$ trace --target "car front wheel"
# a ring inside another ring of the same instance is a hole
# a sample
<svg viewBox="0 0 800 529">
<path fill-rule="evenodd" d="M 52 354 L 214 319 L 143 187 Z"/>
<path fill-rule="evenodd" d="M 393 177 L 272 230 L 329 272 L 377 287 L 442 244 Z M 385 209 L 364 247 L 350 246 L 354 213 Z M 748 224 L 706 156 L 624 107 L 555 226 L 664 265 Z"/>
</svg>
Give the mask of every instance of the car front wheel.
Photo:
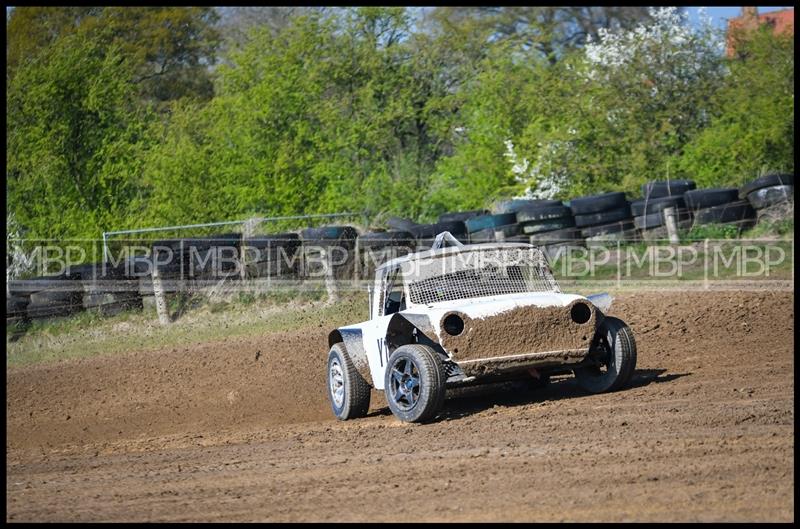
<svg viewBox="0 0 800 529">
<path fill-rule="evenodd" d="M 417 344 L 408 344 L 397 348 L 390 356 L 385 374 L 385 391 L 388 404 L 394 415 L 404 422 L 422 422 L 434 418 L 441 408 L 445 397 L 445 375 L 441 360 L 436 352 L 429 347 Z"/>
<path fill-rule="evenodd" d="M 635 369 L 637 352 L 632 330 L 621 320 L 613 317 L 605 317 L 598 327 L 588 359 L 591 363 L 578 368 L 574 370 L 579 386 L 590 393 L 600 393 L 618 390 L 628 383 Z"/>
</svg>

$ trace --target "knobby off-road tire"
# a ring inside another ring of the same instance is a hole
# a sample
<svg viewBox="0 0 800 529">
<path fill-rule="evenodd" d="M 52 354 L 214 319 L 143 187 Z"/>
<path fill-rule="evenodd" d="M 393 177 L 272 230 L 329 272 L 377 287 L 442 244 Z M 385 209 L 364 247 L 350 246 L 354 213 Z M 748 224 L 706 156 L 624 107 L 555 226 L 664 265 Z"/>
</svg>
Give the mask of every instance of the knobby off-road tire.
<svg viewBox="0 0 800 529">
<path fill-rule="evenodd" d="M 613 317 L 606 316 L 597 329 L 596 340 L 592 347 L 599 347 L 598 351 L 602 356 L 602 367 L 592 366 L 581 367 L 574 370 L 578 384 L 583 389 L 591 393 L 603 393 L 617 390 L 623 387 L 630 379 L 635 369 L 637 352 L 635 342 L 632 331 L 623 321 Z"/>
<path fill-rule="evenodd" d="M 388 404 L 394 415 L 404 422 L 423 422 L 434 418 L 443 405 L 445 397 L 445 374 L 439 355 L 430 347 L 418 344 L 409 344 L 397 348 L 389 358 L 385 375 L 385 393 Z"/>
<path fill-rule="evenodd" d="M 328 356 L 327 383 L 329 397 L 334 414 L 340 420 L 345 420 L 364 417 L 368 412 L 370 401 L 370 386 L 358 372 L 348 355 L 342 343 L 333 344 Z"/>
</svg>

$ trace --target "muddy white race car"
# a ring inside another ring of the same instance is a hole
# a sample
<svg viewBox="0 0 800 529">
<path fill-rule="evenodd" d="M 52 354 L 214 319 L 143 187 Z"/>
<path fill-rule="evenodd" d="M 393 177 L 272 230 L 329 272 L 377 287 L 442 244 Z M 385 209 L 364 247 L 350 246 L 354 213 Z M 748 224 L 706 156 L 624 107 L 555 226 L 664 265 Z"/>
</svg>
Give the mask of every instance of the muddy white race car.
<svg viewBox="0 0 800 529">
<path fill-rule="evenodd" d="M 525 243 L 498 243 L 463 245 L 446 232 L 439 235 L 430 250 L 410 254 L 387 262 L 376 270 L 374 286 L 370 291 L 370 319 L 362 323 L 341 327 L 330 333 L 327 372 L 328 390 L 333 412 L 341 420 L 363 417 L 368 413 L 371 387 L 385 392 L 390 409 L 401 421 L 420 422 L 434 418 L 443 405 L 446 388 L 501 381 L 526 379 L 536 386 L 547 382 L 553 374 L 574 373 L 580 386 L 591 394 L 612 391 L 625 386 L 635 369 L 636 347 L 632 332 L 622 320 L 604 315 L 612 300 L 606 293 L 587 297 L 561 292 L 539 248 Z"/>
</svg>

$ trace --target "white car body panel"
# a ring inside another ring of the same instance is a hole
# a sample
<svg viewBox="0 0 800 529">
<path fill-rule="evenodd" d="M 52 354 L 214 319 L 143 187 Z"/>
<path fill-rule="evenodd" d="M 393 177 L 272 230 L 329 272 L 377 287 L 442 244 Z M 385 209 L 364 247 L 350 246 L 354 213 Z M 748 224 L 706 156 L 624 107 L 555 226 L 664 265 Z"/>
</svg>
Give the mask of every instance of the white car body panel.
<svg viewBox="0 0 800 529">
<path fill-rule="evenodd" d="M 384 377 L 389 355 L 386 339 L 388 325 L 396 314 L 403 314 L 427 316 L 435 334 L 435 339 L 442 343 L 444 337 L 440 322 L 445 314 L 456 311 L 462 313 L 473 320 L 479 320 L 523 307 L 566 307 L 577 300 L 584 300 L 604 311 L 610 306 L 612 298 L 607 294 L 598 294 L 586 297 L 581 295 L 560 293 L 556 284 L 555 291 L 527 292 L 487 296 L 479 296 L 456 300 L 431 303 L 410 303 L 408 283 L 404 281 L 404 298 L 407 304 L 403 310 L 387 315 L 379 315 L 382 311 L 383 289 L 391 271 L 405 268 L 416 259 L 443 258 L 477 247 L 471 245 L 459 247 L 435 248 L 397 258 L 384 264 L 377 268 L 373 288 L 370 292 L 370 320 L 361 323 L 340 327 L 341 331 L 359 331 L 373 387 L 379 390 L 384 390 Z M 531 245 L 516 243 L 499 243 L 480 247 L 503 248 L 531 247 Z"/>
<path fill-rule="evenodd" d="M 443 302 L 426 305 L 415 305 L 411 308 L 400 311 L 395 314 L 423 314 L 429 317 L 438 339 L 443 339 L 440 320 L 447 312 L 458 311 L 474 319 L 480 319 L 525 306 L 550 307 L 566 307 L 575 300 L 587 298 L 578 294 L 544 293 L 521 293 Z M 358 324 L 341 327 L 341 329 L 361 330 L 363 346 L 366 353 L 374 388 L 383 391 L 385 370 L 388 359 L 388 352 L 385 342 L 387 327 L 394 314 L 380 316 Z"/>
</svg>

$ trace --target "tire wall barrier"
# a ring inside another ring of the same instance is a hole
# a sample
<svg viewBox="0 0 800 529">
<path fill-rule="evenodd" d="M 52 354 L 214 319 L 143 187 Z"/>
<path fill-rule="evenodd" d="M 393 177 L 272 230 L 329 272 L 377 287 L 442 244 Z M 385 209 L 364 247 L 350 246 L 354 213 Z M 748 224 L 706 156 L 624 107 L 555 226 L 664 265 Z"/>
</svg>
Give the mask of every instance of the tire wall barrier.
<svg viewBox="0 0 800 529">
<path fill-rule="evenodd" d="M 293 232 L 245 237 L 236 232 L 210 236 L 156 240 L 152 244 L 150 258 L 140 258 L 132 265 L 87 264 L 72 267 L 63 274 L 8 281 L 7 323 L 12 324 L 43 318 L 61 317 L 83 310 L 91 310 L 106 315 L 142 305 L 142 296 L 151 297 L 154 291 L 149 273 L 155 263 L 162 279 L 183 278 L 207 284 L 222 280 L 269 278 L 302 279 L 320 271 L 321 255 L 328 259 L 335 278 L 352 278 L 355 269 L 362 280 L 372 278 L 376 267 L 388 261 L 415 251 L 428 249 L 438 234 L 446 230 L 463 243 L 481 243 L 498 241 L 531 243 L 545 248 L 548 254 L 596 240 L 615 239 L 631 240 L 661 235 L 664 229 L 663 210 L 674 208 L 679 229 L 710 223 L 729 223 L 744 227 L 752 225 L 760 213 L 794 201 L 793 174 L 774 173 L 759 177 L 738 188 L 698 189 L 692 180 L 652 181 L 641 186 L 642 197 L 629 202 L 623 192 L 613 192 L 574 198 L 567 202 L 541 199 L 512 199 L 495 203 L 492 210 L 480 209 L 442 213 L 434 224 L 421 224 L 404 217 L 391 217 L 385 222 L 389 230 L 360 233 L 353 226 L 326 226 Z"/>
</svg>

